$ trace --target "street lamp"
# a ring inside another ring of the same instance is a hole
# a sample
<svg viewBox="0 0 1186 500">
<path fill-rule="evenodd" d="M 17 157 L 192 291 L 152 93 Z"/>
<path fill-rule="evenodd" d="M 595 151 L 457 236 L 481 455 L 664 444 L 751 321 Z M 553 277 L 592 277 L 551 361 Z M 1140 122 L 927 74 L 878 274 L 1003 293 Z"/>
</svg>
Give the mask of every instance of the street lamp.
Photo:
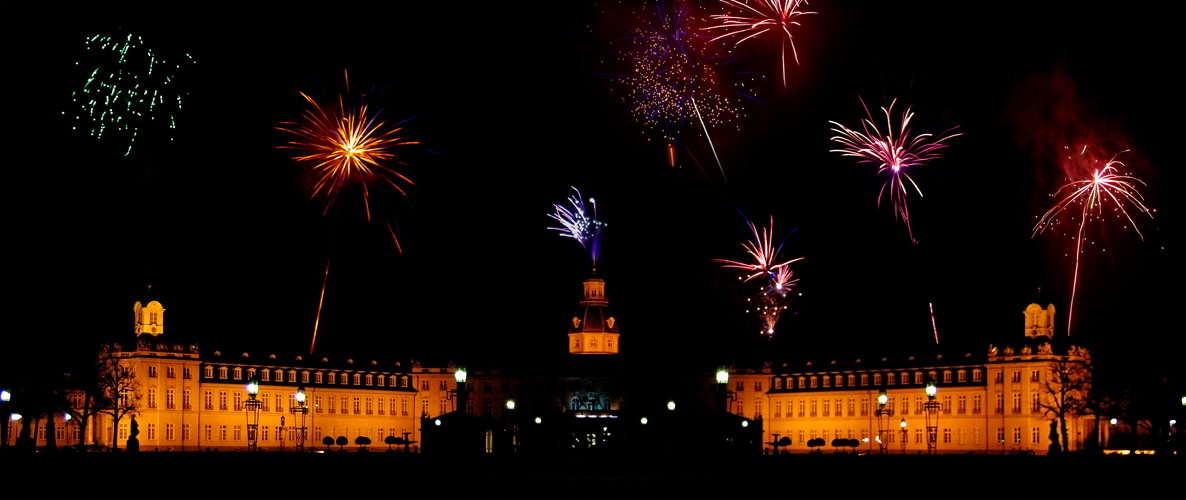
<svg viewBox="0 0 1186 500">
<path fill-rule="evenodd" d="M 880 451 L 883 455 L 886 451 L 886 438 L 888 438 L 888 433 L 892 431 L 888 430 L 889 418 L 893 416 L 893 410 L 885 408 L 889 399 L 885 389 L 880 389 L 877 398 L 878 408 L 875 412 L 878 422 L 878 431 L 877 440 Z"/>
<path fill-rule="evenodd" d="M 306 420 L 308 412 L 308 408 L 306 396 L 306 389 L 302 386 L 298 386 L 293 398 L 296 404 L 290 407 L 290 411 L 294 417 L 294 426 L 296 446 L 298 452 L 302 452 L 306 437 Z"/>
<path fill-rule="evenodd" d="M 927 449 L 929 454 L 935 454 L 937 447 L 937 440 L 938 418 L 940 403 L 934 400 L 938 390 L 932 377 L 928 382 L 925 389 L 928 400 L 923 406 L 926 417 Z"/>
<path fill-rule="evenodd" d="M 248 451 L 258 451 L 258 428 L 260 412 L 262 402 L 257 399 L 258 391 L 259 387 L 257 379 L 252 378 L 245 387 L 248 394 L 248 399 L 245 403 L 244 407 L 246 412 L 247 426 Z"/>
<path fill-rule="evenodd" d="M 901 446 L 903 456 L 906 452 L 906 446 L 908 438 L 907 423 L 904 418 L 902 418 L 900 424 L 902 435 Z"/>
<path fill-rule="evenodd" d="M 728 402 L 733 399 L 734 394 L 728 390 L 729 371 L 727 367 L 721 366 L 716 373 L 717 391 L 716 400 L 718 411 L 725 413 L 729 413 Z"/>
<path fill-rule="evenodd" d="M 9 427 L 10 425 L 8 421 L 4 421 L 2 427 L 0 427 L 0 448 L 7 448 L 9 439 Z M 0 391 L 0 409 L 4 410 L 0 414 L 1 415 L 8 415 L 8 403 L 11 399 L 11 393 L 5 389 Z M 1186 398 L 1184 398 L 1184 402 L 1186 402 Z"/>
<path fill-rule="evenodd" d="M 667 404 L 667 409 L 671 411 L 672 411 L 675 409 L 676 405 L 674 401 L 669 401 Z"/>
<path fill-rule="evenodd" d="M 464 367 L 458 367 L 455 374 L 456 389 L 447 392 L 447 399 L 452 400 L 456 400 L 455 407 L 456 411 L 467 412 L 467 393 L 466 388 L 467 372 Z"/>
</svg>

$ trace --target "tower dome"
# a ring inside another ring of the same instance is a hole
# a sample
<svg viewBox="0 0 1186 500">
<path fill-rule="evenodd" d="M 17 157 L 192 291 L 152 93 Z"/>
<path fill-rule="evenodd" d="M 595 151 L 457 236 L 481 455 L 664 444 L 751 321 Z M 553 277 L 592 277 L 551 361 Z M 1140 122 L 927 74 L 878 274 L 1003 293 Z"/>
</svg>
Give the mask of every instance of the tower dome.
<svg viewBox="0 0 1186 500">
<path fill-rule="evenodd" d="M 569 338 L 569 353 L 574 354 L 618 354 L 619 338 L 618 325 L 609 308 L 608 301 L 605 295 L 605 281 L 592 276 L 583 283 L 583 295 L 579 306 L 570 321 Z"/>
</svg>

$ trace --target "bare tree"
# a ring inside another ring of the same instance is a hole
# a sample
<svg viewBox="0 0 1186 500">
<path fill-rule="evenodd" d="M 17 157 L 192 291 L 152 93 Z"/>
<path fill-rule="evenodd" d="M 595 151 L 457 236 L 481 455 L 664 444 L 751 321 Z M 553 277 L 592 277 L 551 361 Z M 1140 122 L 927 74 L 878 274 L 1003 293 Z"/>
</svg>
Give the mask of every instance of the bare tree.
<svg viewBox="0 0 1186 500">
<path fill-rule="evenodd" d="M 1058 422 L 1062 439 L 1062 451 L 1068 451 L 1069 439 L 1066 420 L 1068 416 L 1080 415 L 1089 413 L 1089 403 L 1091 395 L 1091 368 L 1088 362 L 1072 359 L 1068 356 L 1063 356 L 1058 360 L 1050 363 L 1050 376 L 1046 378 L 1044 385 L 1045 397 L 1039 400 L 1039 404 L 1045 415 Z"/>
<path fill-rule="evenodd" d="M 119 356 L 121 347 L 117 344 L 104 346 L 101 350 L 97 364 L 97 381 L 94 401 L 99 407 L 98 413 L 109 414 L 112 418 L 113 440 L 113 449 L 118 447 L 118 428 L 120 420 L 130 414 L 138 414 L 140 397 L 139 384 L 134 373 Z"/>
</svg>

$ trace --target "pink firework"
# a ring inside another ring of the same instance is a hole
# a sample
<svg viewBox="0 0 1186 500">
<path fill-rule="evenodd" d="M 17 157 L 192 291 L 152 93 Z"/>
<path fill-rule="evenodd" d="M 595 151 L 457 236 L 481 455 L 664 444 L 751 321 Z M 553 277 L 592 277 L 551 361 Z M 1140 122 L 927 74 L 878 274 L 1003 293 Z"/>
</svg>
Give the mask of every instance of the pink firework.
<svg viewBox="0 0 1186 500">
<path fill-rule="evenodd" d="M 900 116 L 898 132 L 894 132 L 891 115 L 896 99 L 886 108 L 881 108 L 888 120 L 884 136 L 874 123 L 867 105 L 860 99 L 868 117 L 862 121 L 863 133 L 846 127 L 834 121 L 829 122 L 835 126 L 831 129 L 840 135 L 832 137 L 833 141 L 842 144 L 842 149 L 830 150 L 845 156 L 859 158 L 858 163 L 878 164 L 878 175 L 889 174 L 879 193 L 878 207 L 883 196 L 888 193 L 896 216 L 905 222 L 912 241 L 914 241 L 906 202 L 908 193 L 904 180 L 908 180 L 921 197 L 923 193 L 909 174 L 910 168 L 920 166 L 925 162 L 939 158 L 938 151 L 946 146 L 943 141 L 963 134 L 950 134 L 956 127 L 947 130 L 936 139 L 930 134 L 920 134 L 910 139 L 909 124 L 914 115 L 909 106 Z"/>
<path fill-rule="evenodd" d="M 774 247 L 772 242 L 773 228 L 772 216 L 769 228 L 763 228 L 760 233 L 753 223 L 747 221 L 753 234 L 753 239 L 741 244 L 753 260 L 745 262 L 717 259 L 713 261 L 724 264 L 725 268 L 740 269 L 745 273 L 738 278 L 746 282 L 759 277 L 765 277 L 766 283 L 762 288 L 752 311 L 761 317 L 763 335 L 771 336 L 774 332 L 774 327 L 783 311 L 787 308 L 788 293 L 795 282 L 790 264 L 802 259 L 802 257 L 779 262 L 781 247 Z M 752 298 L 747 302 L 755 302 Z"/>
<path fill-rule="evenodd" d="M 1089 216 L 1094 212 L 1098 219 L 1104 220 L 1104 206 L 1110 203 L 1114 205 L 1113 212 L 1117 212 L 1126 218 L 1143 241 L 1143 237 L 1125 206 L 1127 202 L 1152 218 L 1152 213 L 1142 202 L 1143 198 L 1136 188 L 1136 183 L 1146 184 L 1133 176 L 1119 175 L 1116 166 L 1125 166 L 1113 156 L 1109 161 L 1103 162 L 1103 166 L 1092 171 L 1092 178 L 1071 182 L 1063 186 L 1052 196 L 1057 197 L 1060 193 L 1067 192 L 1065 196 L 1043 215 L 1033 230 L 1032 237 L 1040 234 L 1055 224 L 1057 216 L 1073 205 L 1078 204 L 1082 206 L 1079 226 L 1076 238 L 1076 256 L 1072 284 L 1072 291 L 1067 322 L 1069 336 L 1070 331 L 1082 245 L 1084 228 Z M 1079 156 L 1084 156 L 1087 149 L 1085 145 Z"/>
<path fill-rule="evenodd" d="M 807 5 L 806 0 L 756 0 L 751 6 L 749 1 L 722 0 L 726 5 L 739 9 L 741 13 L 712 15 L 711 18 L 722 22 L 722 24 L 705 28 L 707 30 L 721 29 L 726 31 L 712 40 L 717 40 L 734 36 L 741 36 L 733 43 L 737 44 L 766 33 L 771 32 L 781 40 L 781 64 L 783 83 L 786 88 L 786 68 L 785 47 L 790 44 L 796 64 L 799 63 L 790 26 L 800 26 L 797 17 L 817 13 L 800 11 L 800 5 Z"/>
</svg>

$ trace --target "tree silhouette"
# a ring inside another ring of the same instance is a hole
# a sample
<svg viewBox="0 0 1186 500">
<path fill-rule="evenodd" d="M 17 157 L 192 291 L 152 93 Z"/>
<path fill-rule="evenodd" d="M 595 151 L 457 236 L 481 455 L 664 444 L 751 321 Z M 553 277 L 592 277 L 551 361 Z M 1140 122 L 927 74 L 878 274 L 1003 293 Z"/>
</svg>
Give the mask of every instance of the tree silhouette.
<svg viewBox="0 0 1186 500">
<path fill-rule="evenodd" d="M 340 436 L 336 439 L 336 443 L 339 447 L 339 451 L 343 451 L 343 447 L 349 443 L 348 439 L 344 436 Z"/>
</svg>

